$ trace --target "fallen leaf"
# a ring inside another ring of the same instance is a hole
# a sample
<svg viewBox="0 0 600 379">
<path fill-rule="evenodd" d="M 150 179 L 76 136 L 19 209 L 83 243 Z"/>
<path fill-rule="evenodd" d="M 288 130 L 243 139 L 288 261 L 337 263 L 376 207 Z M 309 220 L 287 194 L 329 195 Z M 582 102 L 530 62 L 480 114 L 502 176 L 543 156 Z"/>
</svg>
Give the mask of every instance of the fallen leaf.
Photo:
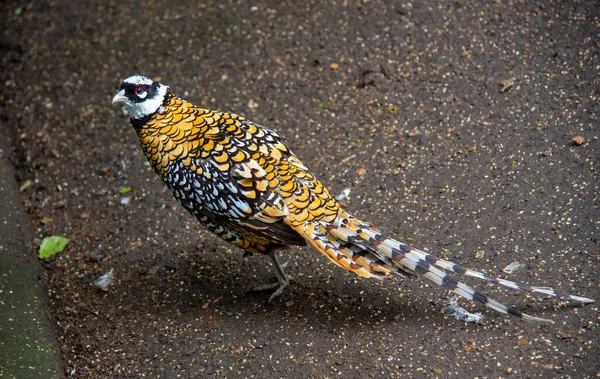
<svg viewBox="0 0 600 379">
<path fill-rule="evenodd" d="M 572 143 L 578 146 L 582 145 L 585 141 L 585 139 L 581 136 L 576 136 L 572 138 Z"/>
<path fill-rule="evenodd" d="M 121 194 L 125 194 L 130 192 L 133 191 L 133 187 L 120 187 L 119 192 Z"/>
<path fill-rule="evenodd" d="M 32 182 L 32 181 L 28 179 L 19 187 L 19 190 L 22 192 L 26 190 L 27 188 L 31 186 Z"/>
<path fill-rule="evenodd" d="M 500 80 L 499 82 L 500 92 L 503 93 L 507 91 L 514 86 L 515 82 L 514 83 L 514 79 L 508 79 L 504 80 Z"/>
<path fill-rule="evenodd" d="M 517 261 L 515 261 L 513 262 L 502 269 L 502 271 L 508 274 L 511 274 L 519 269 L 524 266 L 523 264 Z"/>
<path fill-rule="evenodd" d="M 63 251 L 65 247 L 69 244 L 70 240 L 68 238 L 61 236 L 53 236 L 44 238 L 40 246 L 39 251 L 39 255 L 38 255 L 40 259 L 45 259 L 53 256 Z"/>
<path fill-rule="evenodd" d="M 94 108 L 90 108 L 86 109 L 86 110 L 82 112 L 82 117 L 86 118 L 90 116 L 94 113 Z"/>
<path fill-rule="evenodd" d="M 552 369 L 555 367 L 551 364 L 544 364 L 537 362 L 534 361 L 530 363 L 536 367 L 541 367 L 547 369 Z"/>
<path fill-rule="evenodd" d="M 562 332 L 558 332 L 557 335 L 562 339 L 568 339 L 572 338 L 571 334 L 570 333 Z"/>
</svg>

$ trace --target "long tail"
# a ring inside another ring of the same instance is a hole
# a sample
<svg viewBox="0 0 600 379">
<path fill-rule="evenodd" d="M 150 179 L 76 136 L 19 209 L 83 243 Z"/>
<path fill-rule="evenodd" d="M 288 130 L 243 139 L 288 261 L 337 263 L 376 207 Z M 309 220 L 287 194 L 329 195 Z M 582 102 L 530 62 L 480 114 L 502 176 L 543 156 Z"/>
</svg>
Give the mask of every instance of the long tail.
<svg viewBox="0 0 600 379">
<path fill-rule="evenodd" d="M 312 221 L 304 225 L 300 232 L 307 241 L 337 265 L 364 277 L 386 278 L 390 275 L 403 276 L 410 274 L 417 274 L 469 300 L 478 302 L 501 313 L 527 320 L 552 322 L 552 320 L 534 317 L 502 304 L 477 291 L 453 277 L 441 269 L 495 283 L 517 290 L 541 293 L 559 298 L 579 301 L 583 303 L 592 303 L 592 299 L 559 292 L 547 287 L 537 287 L 520 284 L 500 278 L 494 278 L 473 270 L 462 267 L 449 261 L 438 258 L 381 234 L 368 224 L 354 218 L 345 212 L 333 222 Z"/>
</svg>

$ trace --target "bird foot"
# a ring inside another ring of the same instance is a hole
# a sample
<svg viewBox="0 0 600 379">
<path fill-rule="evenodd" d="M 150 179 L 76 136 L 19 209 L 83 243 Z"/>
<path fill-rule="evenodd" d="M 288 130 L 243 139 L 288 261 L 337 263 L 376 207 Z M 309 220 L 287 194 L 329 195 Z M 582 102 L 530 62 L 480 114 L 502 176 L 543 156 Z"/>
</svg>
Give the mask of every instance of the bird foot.
<svg viewBox="0 0 600 379">
<path fill-rule="evenodd" d="M 278 282 L 274 283 L 270 283 L 255 287 L 253 291 L 266 291 L 270 290 L 275 289 L 275 290 L 270 296 L 268 300 L 269 303 L 274 299 L 282 294 L 284 289 L 289 285 L 289 280 L 288 282 L 282 283 Z"/>
<path fill-rule="evenodd" d="M 270 290 L 275 289 L 269 298 L 268 302 L 270 302 L 277 297 L 282 294 L 283 291 L 289 284 L 294 278 L 291 276 L 286 274 L 284 270 L 288 264 L 289 260 L 282 264 L 280 264 L 278 259 L 274 252 L 269 255 L 275 268 L 274 272 L 277 279 L 277 283 L 270 283 L 255 287 L 253 291 L 266 291 Z"/>
</svg>

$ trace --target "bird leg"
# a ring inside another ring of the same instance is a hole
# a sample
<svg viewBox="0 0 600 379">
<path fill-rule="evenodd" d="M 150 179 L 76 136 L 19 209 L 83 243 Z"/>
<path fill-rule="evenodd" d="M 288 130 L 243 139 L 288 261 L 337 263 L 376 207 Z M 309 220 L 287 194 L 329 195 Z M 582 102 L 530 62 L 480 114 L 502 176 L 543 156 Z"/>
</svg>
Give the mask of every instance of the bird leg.
<svg viewBox="0 0 600 379">
<path fill-rule="evenodd" d="M 254 288 L 255 291 L 264 291 L 274 289 L 276 290 L 270 296 L 268 301 L 271 302 L 275 298 L 280 295 L 283 291 L 289 284 L 289 283 L 293 278 L 285 273 L 285 268 L 289 261 L 282 264 L 280 263 L 276 253 L 271 251 L 268 255 L 270 258 L 275 269 L 274 272 L 277 279 L 277 283 L 271 283 L 259 286 Z"/>
</svg>

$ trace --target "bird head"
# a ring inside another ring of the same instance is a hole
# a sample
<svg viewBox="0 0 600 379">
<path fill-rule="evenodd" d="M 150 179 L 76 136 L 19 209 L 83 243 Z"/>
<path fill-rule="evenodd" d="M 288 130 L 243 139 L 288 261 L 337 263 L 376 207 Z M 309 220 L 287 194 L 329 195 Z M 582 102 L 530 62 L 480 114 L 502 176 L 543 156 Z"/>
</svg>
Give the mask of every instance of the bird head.
<svg viewBox="0 0 600 379">
<path fill-rule="evenodd" d="M 160 83 L 141 75 L 134 75 L 125 79 L 122 83 L 119 92 L 112 98 L 112 104 L 119 103 L 123 103 L 126 107 L 129 114 L 132 119 L 140 119 L 148 116 L 158 111 L 163 103 L 168 87 Z"/>
</svg>

